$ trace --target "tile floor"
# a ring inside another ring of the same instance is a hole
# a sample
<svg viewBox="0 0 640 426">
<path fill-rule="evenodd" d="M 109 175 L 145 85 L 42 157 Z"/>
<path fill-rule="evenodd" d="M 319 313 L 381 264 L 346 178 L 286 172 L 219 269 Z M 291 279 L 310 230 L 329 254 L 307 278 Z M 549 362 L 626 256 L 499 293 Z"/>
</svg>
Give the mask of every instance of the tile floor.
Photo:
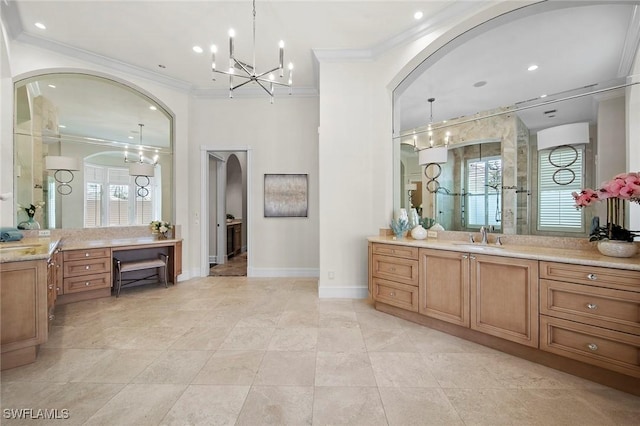
<svg viewBox="0 0 640 426">
<path fill-rule="evenodd" d="M 2 372 L 2 424 L 32 424 L 36 422 L 7 419 L 7 409 L 68 409 L 69 419 L 54 424 L 123 425 L 219 425 L 304 424 L 395 425 L 637 425 L 640 418 L 640 398 L 532 363 L 375 311 L 366 300 L 318 300 L 315 279 L 261 279 L 241 277 L 208 277 L 184 282 L 168 289 L 152 286 L 124 289 L 121 297 L 87 301 L 58 307 L 50 338 L 34 364 Z"/>
</svg>

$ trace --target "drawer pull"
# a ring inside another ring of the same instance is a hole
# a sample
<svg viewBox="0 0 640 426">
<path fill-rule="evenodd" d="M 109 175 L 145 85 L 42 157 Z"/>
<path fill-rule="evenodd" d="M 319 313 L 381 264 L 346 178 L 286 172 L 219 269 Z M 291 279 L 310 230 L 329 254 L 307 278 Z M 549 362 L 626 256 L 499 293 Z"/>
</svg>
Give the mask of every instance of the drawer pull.
<svg viewBox="0 0 640 426">
<path fill-rule="evenodd" d="M 587 345 L 588 349 L 592 351 L 597 351 L 598 349 L 598 348 L 597 344 L 593 343 L 591 343 Z"/>
<path fill-rule="evenodd" d="M 391 267 L 390 270 L 390 272 L 395 272 L 396 271 L 395 267 Z"/>
<path fill-rule="evenodd" d="M 52 314 L 48 316 L 48 318 L 51 322 L 52 321 L 55 319 L 55 315 Z"/>
<path fill-rule="evenodd" d="M 591 303 L 587 303 L 586 307 L 591 310 L 596 310 L 598 308 L 597 304 Z"/>
<path fill-rule="evenodd" d="M 395 296 L 395 292 L 390 292 L 389 295 L 391 296 Z"/>
<path fill-rule="evenodd" d="M 91 255 L 89 253 L 85 253 L 85 257 L 89 257 Z"/>
<path fill-rule="evenodd" d="M 49 285 L 48 288 L 48 289 L 52 290 L 53 289 L 53 285 Z"/>
<path fill-rule="evenodd" d="M 84 269 L 89 270 L 90 268 L 90 266 L 88 265 L 84 267 L 86 268 Z"/>
<path fill-rule="evenodd" d="M 462 259 L 467 259 L 468 257 L 468 255 L 464 254 L 466 255 L 462 255 Z"/>
<path fill-rule="evenodd" d="M 592 273 L 588 274 L 587 277 L 588 279 L 593 281 L 597 280 L 597 275 Z"/>
<path fill-rule="evenodd" d="M 85 285 L 85 286 L 89 286 L 90 284 L 90 282 L 86 282 Z"/>
<path fill-rule="evenodd" d="M 475 260 L 476 258 L 476 256 L 472 255 L 471 255 L 468 257 L 472 260 Z"/>
</svg>

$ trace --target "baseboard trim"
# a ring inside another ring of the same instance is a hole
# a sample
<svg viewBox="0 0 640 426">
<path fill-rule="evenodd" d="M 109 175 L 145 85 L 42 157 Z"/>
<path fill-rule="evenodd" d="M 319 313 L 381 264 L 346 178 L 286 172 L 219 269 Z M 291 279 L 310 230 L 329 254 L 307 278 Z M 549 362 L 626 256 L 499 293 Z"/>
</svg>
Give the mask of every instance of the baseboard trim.
<svg viewBox="0 0 640 426">
<path fill-rule="evenodd" d="M 262 268 L 250 267 L 247 271 L 247 277 L 284 277 L 319 278 L 319 269 L 313 268 Z"/>
<path fill-rule="evenodd" d="M 359 299 L 363 299 L 368 298 L 368 287 L 319 287 L 318 292 L 319 298 L 338 298 Z"/>
</svg>

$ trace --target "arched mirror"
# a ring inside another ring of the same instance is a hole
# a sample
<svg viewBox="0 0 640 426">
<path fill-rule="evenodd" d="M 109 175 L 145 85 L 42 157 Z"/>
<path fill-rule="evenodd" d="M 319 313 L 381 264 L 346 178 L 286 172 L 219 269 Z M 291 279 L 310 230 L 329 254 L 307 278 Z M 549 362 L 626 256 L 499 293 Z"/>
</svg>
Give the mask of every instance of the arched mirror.
<svg viewBox="0 0 640 426">
<path fill-rule="evenodd" d="M 522 8 L 489 21 L 461 35 L 425 60 L 394 90 L 394 209 L 415 207 L 448 230 L 472 231 L 487 225 L 507 234 L 525 234 L 583 236 L 588 234 L 592 210 L 575 210 L 570 192 L 595 185 L 624 170 L 628 119 L 638 119 L 631 114 L 630 97 L 638 95 L 640 81 L 633 69 L 640 38 L 640 2 L 546 2 Z M 585 140 L 564 150 L 539 149 L 538 136 L 541 131 L 581 122 L 587 135 Z M 433 147 L 447 147 L 447 159 L 427 168 L 419 163 L 419 151 Z M 437 168 L 437 186 L 426 187 Z M 566 166 L 559 173 L 554 165 Z"/>
<path fill-rule="evenodd" d="M 131 87 L 104 77 L 78 73 L 49 73 L 28 78 L 15 82 L 14 161 L 14 197 L 16 204 L 16 224 L 25 230 L 32 226 L 46 228 L 86 228 L 112 226 L 147 225 L 153 220 L 173 220 L 173 171 L 172 116 L 156 101 Z M 26 207 L 37 206 L 34 218 L 36 225 L 28 225 Z"/>
</svg>

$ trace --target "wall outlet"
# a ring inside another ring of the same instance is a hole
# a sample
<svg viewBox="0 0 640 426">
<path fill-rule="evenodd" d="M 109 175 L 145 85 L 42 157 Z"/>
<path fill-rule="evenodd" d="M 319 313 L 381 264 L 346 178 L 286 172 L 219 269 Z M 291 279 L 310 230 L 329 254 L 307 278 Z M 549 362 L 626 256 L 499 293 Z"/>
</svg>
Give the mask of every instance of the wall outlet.
<svg viewBox="0 0 640 426">
<path fill-rule="evenodd" d="M 51 235 L 51 231 L 47 229 L 48 230 L 39 230 L 38 232 L 38 236 L 41 237 L 49 237 Z"/>
<path fill-rule="evenodd" d="M 427 233 L 427 237 L 430 238 L 437 238 L 438 236 L 437 231 L 429 231 L 428 229 Z"/>
</svg>

